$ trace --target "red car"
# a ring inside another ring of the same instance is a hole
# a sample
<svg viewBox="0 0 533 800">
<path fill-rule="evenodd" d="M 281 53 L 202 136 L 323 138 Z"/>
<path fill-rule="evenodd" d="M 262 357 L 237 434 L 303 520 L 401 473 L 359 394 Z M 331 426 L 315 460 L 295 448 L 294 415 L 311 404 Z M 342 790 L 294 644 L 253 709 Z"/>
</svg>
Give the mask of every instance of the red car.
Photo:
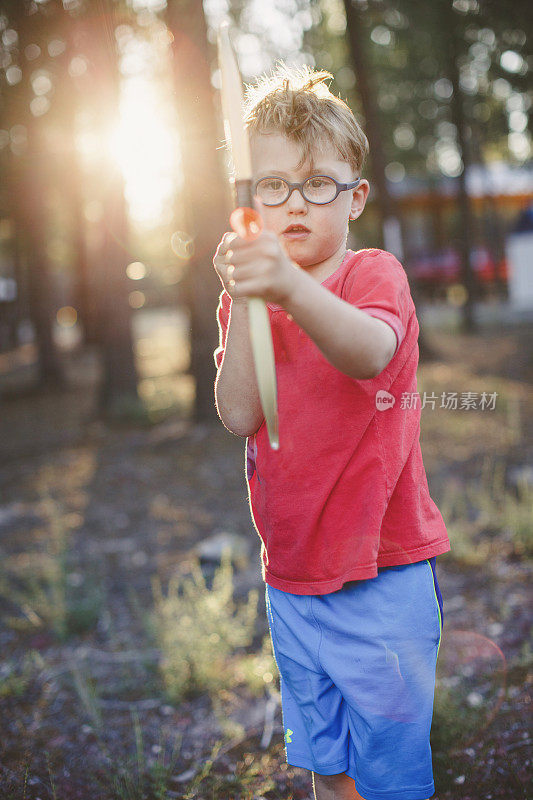
<svg viewBox="0 0 533 800">
<path fill-rule="evenodd" d="M 433 286 L 450 284 L 460 282 L 461 278 L 461 260 L 459 252 L 454 248 L 450 247 L 437 253 L 418 256 L 409 263 L 409 273 L 423 285 Z M 507 281 L 507 265 L 504 258 L 496 264 L 487 248 L 480 247 L 471 251 L 473 271 L 481 283 L 491 283 L 497 280 Z"/>
</svg>

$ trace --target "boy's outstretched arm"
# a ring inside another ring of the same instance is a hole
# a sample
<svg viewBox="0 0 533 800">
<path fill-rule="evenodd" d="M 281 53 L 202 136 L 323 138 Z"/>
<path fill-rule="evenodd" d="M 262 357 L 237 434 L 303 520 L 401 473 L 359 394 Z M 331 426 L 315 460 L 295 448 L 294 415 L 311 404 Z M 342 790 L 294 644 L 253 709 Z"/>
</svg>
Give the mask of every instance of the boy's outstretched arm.
<svg viewBox="0 0 533 800">
<path fill-rule="evenodd" d="M 215 386 L 215 397 L 218 414 L 226 427 L 233 433 L 240 436 L 251 436 L 260 426 L 263 420 L 263 415 L 255 373 L 250 337 L 247 302 L 237 302 L 233 300 L 223 361 L 218 371 Z"/>
<path fill-rule="evenodd" d="M 218 369 L 215 385 L 215 400 L 218 413 L 225 427 L 233 433 L 240 436 L 248 436 L 255 432 L 260 426 L 263 420 L 263 415 L 256 378 L 251 345 L 247 301 L 233 299 L 232 302 L 223 359 Z M 226 253 L 235 234 L 226 233 L 220 243 L 213 260 L 213 264 L 226 290 L 228 290 Z"/>
<path fill-rule="evenodd" d="M 382 372 L 394 354 L 397 342 L 395 333 L 387 323 L 368 314 L 335 295 L 291 261 L 280 245 L 277 237 L 273 232 L 264 230 L 256 240 L 248 242 L 236 239 L 232 244 L 235 287 L 228 289 L 234 300 L 256 295 L 279 304 L 288 312 L 296 323 L 307 333 L 331 364 L 340 371 L 357 380 L 372 379 Z"/>
<path fill-rule="evenodd" d="M 397 342 L 396 335 L 391 327 L 387 323 L 368 314 L 335 295 L 302 270 L 297 270 L 293 277 L 293 288 L 283 303 L 285 309 L 315 343 L 331 364 L 346 375 L 358 380 L 371 379 L 379 375 L 389 362 L 394 354 Z"/>
</svg>

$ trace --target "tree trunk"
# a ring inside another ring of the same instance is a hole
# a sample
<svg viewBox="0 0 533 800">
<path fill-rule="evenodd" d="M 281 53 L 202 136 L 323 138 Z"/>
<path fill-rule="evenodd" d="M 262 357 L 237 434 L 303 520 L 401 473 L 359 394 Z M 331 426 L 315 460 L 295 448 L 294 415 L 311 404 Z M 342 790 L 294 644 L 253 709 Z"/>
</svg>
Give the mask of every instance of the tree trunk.
<svg viewBox="0 0 533 800">
<path fill-rule="evenodd" d="M 77 98 L 73 96 L 71 83 L 62 79 L 58 84 L 52 111 L 62 123 L 63 135 L 60 142 L 61 152 L 57 154 L 58 176 L 64 185 L 66 202 L 70 213 L 70 220 L 73 242 L 74 261 L 72 268 L 74 283 L 73 291 L 74 297 L 73 301 L 78 317 L 78 321 L 82 326 L 85 345 L 98 343 L 98 313 L 96 299 L 91 285 L 85 220 L 83 210 L 83 176 L 75 144 L 75 116 L 77 109 Z M 56 58 L 59 71 L 65 77 L 68 73 L 68 66 L 71 60 L 78 52 L 76 45 L 77 19 L 67 12 L 61 3 L 58 12 L 61 16 L 61 22 L 58 30 L 67 45 L 64 52 Z"/>
<path fill-rule="evenodd" d="M 108 172 L 102 182 L 102 194 L 104 235 L 100 258 L 94 266 L 99 325 L 99 338 L 103 367 L 103 375 L 99 393 L 97 411 L 104 416 L 125 417 L 142 412 L 142 404 L 137 391 L 138 379 L 134 357 L 131 324 L 132 312 L 129 303 L 129 285 L 126 270 L 129 261 L 128 238 L 128 227 L 122 174 L 118 165 L 109 161 Z M 113 28 L 120 22 L 115 17 L 112 1 L 106 0 L 103 4 L 107 12 L 104 25 L 100 14 L 86 20 L 89 37 L 86 47 L 91 47 L 91 61 L 95 106 L 102 122 L 102 129 L 114 118 L 119 107 L 120 87 L 120 75 Z"/>
<path fill-rule="evenodd" d="M 166 16 L 167 25 L 174 37 L 172 46 L 176 99 L 180 124 L 181 150 L 186 198 L 188 212 L 187 231 L 194 239 L 194 253 L 190 261 L 186 281 L 187 302 L 189 306 L 191 325 L 191 370 L 196 386 L 195 405 L 193 413 L 195 421 L 217 420 L 214 398 L 214 382 L 216 374 L 213 352 L 218 343 L 215 313 L 218 296 L 222 288 L 212 264 L 215 249 L 224 231 L 228 229 L 229 198 L 219 153 L 220 137 L 216 124 L 214 94 L 210 76 L 211 55 L 202 3 L 195 0 L 168 0 Z"/>
<path fill-rule="evenodd" d="M 62 388 L 65 383 L 64 373 L 53 338 L 54 308 L 50 267 L 47 255 L 48 223 L 45 200 L 49 184 L 48 152 L 41 135 L 41 127 L 38 120 L 29 110 L 29 102 L 33 94 L 29 78 L 31 69 L 27 66 L 23 71 L 23 78 L 19 89 L 21 104 L 27 110 L 21 122 L 27 126 L 27 150 L 20 158 L 18 166 L 13 162 L 11 177 L 16 179 L 13 183 L 13 201 L 16 206 L 15 214 L 20 235 L 24 238 L 28 269 L 28 296 L 30 316 L 35 332 L 38 355 L 38 369 L 37 388 Z M 28 16 L 26 3 L 19 0 L 10 0 L 5 5 L 11 21 L 19 36 L 19 48 L 22 53 L 33 40 L 35 17 Z M 17 173 L 20 169 L 20 180 L 17 180 Z"/>
<path fill-rule="evenodd" d="M 474 332 L 477 328 L 474 313 L 476 286 L 471 260 L 471 232 L 474 220 L 466 183 L 466 177 L 470 161 L 466 138 L 466 121 L 459 80 L 460 79 L 458 61 L 460 55 L 458 44 L 459 33 L 455 19 L 455 13 L 451 3 L 446 2 L 441 4 L 442 16 L 443 44 L 447 59 L 448 78 L 452 84 L 453 90 L 451 101 L 451 118 L 457 132 L 457 143 L 462 161 L 462 169 L 457 179 L 458 187 L 459 222 L 459 238 L 462 280 L 466 290 L 466 300 L 463 306 L 462 328 L 464 332 Z"/>
<path fill-rule="evenodd" d="M 380 123 L 376 91 L 372 84 L 362 33 L 364 29 L 363 16 L 358 7 L 350 0 L 344 0 L 347 25 L 347 35 L 356 78 L 356 83 L 365 119 L 365 126 L 370 148 L 370 156 L 372 163 L 372 174 L 377 190 L 377 202 L 382 222 L 384 248 L 393 253 L 405 266 L 405 255 L 403 249 L 400 220 L 396 205 L 389 191 L 385 172 L 386 162 Z M 419 335 L 419 360 L 432 360 L 435 355 L 424 334 L 421 315 L 418 314 L 420 330 Z M 420 292 L 416 280 L 409 276 L 406 269 L 415 306 L 420 307 Z"/>
</svg>

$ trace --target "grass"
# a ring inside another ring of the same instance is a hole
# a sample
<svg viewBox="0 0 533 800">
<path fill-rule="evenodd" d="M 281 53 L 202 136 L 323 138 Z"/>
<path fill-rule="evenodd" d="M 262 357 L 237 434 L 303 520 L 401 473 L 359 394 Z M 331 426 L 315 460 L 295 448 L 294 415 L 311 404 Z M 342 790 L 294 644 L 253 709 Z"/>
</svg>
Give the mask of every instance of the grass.
<svg viewBox="0 0 533 800">
<path fill-rule="evenodd" d="M 252 590 L 249 594 L 247 603 L 237 607 L 233 599 L 233 572 L 230 553 L 226 548 L 219 567 L 215 572 L 211 589 L 208 588 L 198 560 L 193 562 L 191 575 L 184 578 L 176 576 L 170 579 L 166 595 L 162 592 L 161 582 L 157 576 L 152 578 L 154 608 L 147 621 L 150 631 L 162 653 L 160 667 L 167 695 L 171 702 L 179 702 L 187 697 L 204 692 L 215 692 L 234 683 L 234 678 L 231 666 L 231 656 L 237 648 L 245 648 L 252 643 L 257 613 L 258 590 Z"/>
<path fill-rule="evenodd" d="M 20 663 L 13 659 L 4 660 L 0 665 L 0 699 L 12 697 L 23 697 L 35 675 L 36 670 L 42 668 L 43 664 L 43 659 L 36 650 L 25 653 Z"/>
<path fill-rule="evenodd" d="M 148 730 L 131 705 L 131 735 L 117 752 L 105 734 L 117 722 L 106 718 L 100 699 L 121 696 L 121 686 L 85 673 L 74 665 L 72 676 L 80 716 L 88 715 L 103 756 L 102 796 L 129 799 L 179 797 L 185 800 L 237 797 L 246 800 L 277 790 L 271 776 L 275 743 L 266 754 L 229 713 L 235 690 L 240 686 L 259 699 L 272 688 L 278 675 L 268 635 L 251 651 L 258 604 L 253 592 L 240 607 L 233 601 L 231 560 L 226 557 L 209 589 L 197 563 L 189 577 L 172 579 L 165 593 L 157 576 L 153 578 L 153 607 L 143 597 L 136 610 L 142 610 L 147 632 L 161 654 L 149 691 L 175 704 L 200 694 L 207 694 L 222 734 L 203 761 L 192 764 L 197 773 L 176 787 L 173 773 L 181 752 L 180 739 L 149 746 L 145 740 Z M 444 481 L 438 503 L 453 543 L 449 557 L 468 567 L 480 567 L 489 560 L 530 557 L 533 549 L 533 489 L 523 480 L 515 489 L 505 484 L 504 464 L 489 454 L 493 453 L 507 459 L 510 449 L 524 440 L 523 412 L 519 387 L 500 378 L 480 376 L 443 364 L 421 368 L 419 391 L 498 391 L 495 411 L 423 410 L 422 444 L 426 466 L 471 460 L 479 455 L 480 475 L 463 483 L 453 478 Z M 46 543 L 46 550 L 27 548 L 17 565 L 7 557 L 0 568 L 0 593 L 17 605 L 17 613 L 3 621 L 19 632 L 51 631 L 62 643 L 78 633 L 91 632 L 107 602 L 95 579 L 76 568 L 76 579 L 69 554 L 69 521 L 60 502 L 43 496 L 44 526 L 37 533 Z M 434 749 L 436 780 L 444 787 L 451 754 L 458 754 L 477 736 L 481 741 L 501 698 L 501 666 L 487 659 L 470 675 L 467 663 L 446 664 L 442 647 L 438 665 L 432 745 Z M 0 698 L 22 701 L 29 696 L 33 676 L 46 665 L 41 655 L 33 651 L 23 659 L 5 658 L 0 670 Z M 532 665 L 531 647 L 524 642 L 520 654 L 507 664 L 509 678 L 516 687 Z M 136 696 L 147 692 L 147 682 L 132 672 L 124 691 L 129 696 L 137 680 Z M 66 497 L 65 482 L 73 472 L 60 465 L 56 482 L 57 492 Z M 222 759 L 237 741 L 253 752 L 233 752 L 230 767 Z M 145 416 L 136 406 L 118 410 L 143 424 Z M 50 797 L 60 800 L 49 763 Z M 92 477 L 88 473 L 79 475 L 80 488 Z"/>
<path fill-rule="evenodd" d="M 92 731 L 98 742 L 105 764 L 104 776 L 98 778 L 102 789 L 111 793 L 114 800 L 144 800 L 148 797 L 152 800 L 164 800 L 180 755 L 181 745 L 181 737 L 174 737 L 174 742 L 171 747 L 170 758 L 166 762 L 166 754 L 170 741 L 165 745 L 160 734 L 159 743 L 150 749 L 158 758 L 146 758 L 142 729 L 137 712 L 132 704 L 130 708 L 133 736 L 133 755 L 117 756 L 116 752 L 111 752 L 105 738 L 107 723 L 102 714 L 99 705 L 99 691 L 95 681 L 83 675 L 76 665 L 72 663 L 71 670 L 78 697 L 92 726 Z M 129 742 L 124 742 L 124 750 L 130 749 Z"/>
<path fill-rule="evenodd" d="M 222 731 L 221 748 L 226 741 L 245 740 L 245 728 L 229 718 L 224 699 L 224 690 L 240 682 L 246 684 L 254 695 L 264 694 L 265 688 L 273 682 L 276 669 L 268 635 L 264 638 L 259 652 L 245 653 L 253 641 L 257 612 L 258 591 L 250 591 L 247 602 L 238 606 L 233 599 L 233 572 L 230 553 L 226 550 L 214 575 L 211 588 L 207 586 L 198 562 L 194 563 L 191 576 L 170 581 L 167 594 L 163 593 L 159 578 L 153 578 L 154 607 L 145 617 L 149 633 L 154 636 L 161 653 L 160 668 L 164 698 L 176 704 L 188 697 L 207 692 L 212 698 L 213 711 Z M 46 558 L 39 560 L 40 574 L 14 575 L 2 574 L 2 588 L 7 592 L 10 579 L 17 578 L 21 585 L 18 589 L 9 588 L 11 599 L 25 612 L 23 618 L 12 616 L 10 626 L 21 631 L 50 630 L 63 642 L 84 627 L 82 620 L 97 621 L 102 599 L 88 616 L 84 616 L 85 605 L 77 606 L 69 599 L 68 532 L 59 505 L 49 497 L 45 503 L 50 538 Z M 145 760 L 141 726 L 132 704 L 134 757 L 119 758 L 110 752 L 105 740 L 106 723 L 99 702 L 103 689 L 91 675 L 83 674 L 78 665 L 72 661 L 70 668 L 74 689 L 91 726 L 105 760 L 105 777 L 102 787 L 114 797 L 129 800 L 166 797 L 176 760 L 174 750 L 168 764 L 163 759 L 165 748 L 156 745 L 157 759 Z M 221 791 L 242 792 L 247 784 L 257 780 L 257 768 L 250 763 L 241 765 L 234 776 L 210 777 L 210 770 L 216 757 L 214 752 L 186 789 L 184 797 L 195 797 L 200 784 Z M 42 656 L 33 650 L 21 667 L 6 661 L 0 674 L 0 696 L 23 697 L 36 673 L 44 664 Z M 48 762 L 52 797 L 57 798 Z"/>
<path fill-rule="evenodd" d="M 516 489 L 506 486 L 503 463 L 497 463 L 487 456 L 479 479 L 462 483 L 454 479 L 448 481 L 439 504 L 439 508 L 446 523 L 451 543 L 450 558 L 469 566 L 478 566 L 497 555 L 530 558 L 533 554 L 533 488 L 524 478 L 518 482 Z"/>
<path fill-rule="evenodd" d="M 37 550 L 25 553 L 21 566 L 9 568 L 7 558 L 0 570 L 0 594 L 9 599 L 10 604 L 16 606 L 19 613 L 5 616 L 5 623 L 13 629 L 23 632 L 42 630 L 51 631 L 59 641 L 65 642 L 74 634 L 80 634 L 94 628 L 105 605 L 105 595 L 100 582 L 91 574 L 73 570 L 68 556 L 69 544 L 69 534 L 68 515 L 64 514 L 62 507 L 51 496 L 43 497 L 41 504 L 47 532 L 47 548 L 45 552 Z"/>
<path fill-rule="evenodd" d="M 212 769 L 223 744 L 219 741 L 215 745 L 209 757 L 202 768 L 189 785 L 182 796 L 182 800 L 196 800 L 196 798 L 210 798 L 224 800 L 231 798 L 239 798 L 239 800 L 252 800 L 270 791 L 275 791 L 276 787 L 275 781 L 268 776 L 270 769 L 270 758 L 268 754 L 256 755 L 247 752 L 238 762 L 233 774 L 223 774 L 217 773 Z"/>
<path fill-rule="evenodd" d="M 166 750 L 161 738 L 158 745 L 151 749 L 157 753 L 157 759 L 147 760 L 144 754 L 144 749 L 142 729 L 137 713 L 131 709 L 135 750 L 133 756 L 126 757 L 122 764 L 116 764 L 117 760 L 115 755 L 110 753 L 103 741 L 102 736 L 98 739 L 106 752 L 109 768 L 109 772 L 105 779 L 103 788 L 111 791 L 111 797 L 123 800 L 144 800 L 148 797 L 152 800 L 165 800 L 169 786 L 179 755 L 181 740 L 177 739 L 172 748 L 169 763 L 165 762 L 165 754 Z"/>
<path fill-rule="evenodd" d="M 223 735 L 194 777 L 183 788 L 182 799 L 231 797 L 250 798 L 276 788 L 269 775 L 268 754 L 245 754 L 229 775 L 216 762 L 229 743 L 246 741 L 246 731 L 228 715 L 227 690 L 243 684 L 257 697 L 273 686 L 277 673 L 269 636 L 264 636 L 260 648 L 247 653 L 253 639 L 257 612 L 257 591 L 249 593 L 248 602 L 238 607 L 233 598 L 233 573 L 230 556 L 227 550 L 209 588 L 198 562 L 193 563 L 191 575 L 172 579 L 165 594 L 157 577 L 152 578 L 154 606 L 144 613 L 148 634 L 154 638 L 161 655 L 159 666 L 161 682 L 151 687 L 175 704 L 206 692 Z M 451 557 L 469 566 L 481 565 L 495 554 L 531 555 L 533 520 L 532 490 L 525 482 L 512 489 L 506 486 L 503 465 L 486 456 L 479 479 L 462 484 L 450 479 L 439 504 L 452 541 Z M 50 544 L 39 575 L 31 575 L 11 597 L 24 612 L 24 617 L 10 620 L 14 628 L 51 628 L 62 641 L 81 629 L 92 626 L 99 615 L 102 599 L 91 607 L 73 605 L 68 578 L 68 530 L 60 506 L 49 498 L 46 505 Z M 92 726 L 104 758 L 105 768 L 102 789 L 123 800 L 167 797 L 177 759 L 175 744 L 170 760 L 165 760 L 166 747 L 154 745 L 157 758 L 145 757 L 141 725 L 132 705 L 133 756 L 112 754 L 105 740 L 106 721 L 102 716 L 98 683 L 73 665 L 71 670 L 78 699 Z M 445 761 L 451 752 L 460 752 L 483 730 L 497 700 L 494 688 L 494 668 L 485 673 L 486 693 L 478 704 L 475 689 L 483 680 L 483 669 L 476 671 L 476 687 L 471 686 L 470 675 L 451 670 L 452 678 L 446 678 L 446 665 L 437 676 L 432 744 L 435 752 L 436 772 L 445 780 Z M 0 696 L 23 697 L 37 667 L 34 653 L 27 657 L 21 667 L 6 661 L 0 673 Z M 531 649 L 523 648 L 520 663 L 531 665 Z M 49 764 L 52 797 L 57 798 Z M 5 588 L 6 574 L 1 578 Z"/>
</svg>

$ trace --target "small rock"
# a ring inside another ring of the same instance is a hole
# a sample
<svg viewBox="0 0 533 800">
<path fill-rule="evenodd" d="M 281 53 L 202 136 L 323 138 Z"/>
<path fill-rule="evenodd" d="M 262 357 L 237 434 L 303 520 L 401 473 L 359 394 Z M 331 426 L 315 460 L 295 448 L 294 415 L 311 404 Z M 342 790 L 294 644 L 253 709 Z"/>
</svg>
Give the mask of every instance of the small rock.
<svg viewBox="0 0 533 800">
<path fill-rule="evenodd" d="M 503 632 L 504 628 L 503 624 L 499 623 L 500 622 L 496 622 L 491 624 L 488 626 L 488 632 L 490 636 L 498 636 Z"/>
<path fill-rule="evenodd" d="M 531 487 L 533 486 L 533 466 L 529 465 L 520 465 L 511 467 L 508 471 L 508 479 L 511 484 L 516 487 L 520 486 Z"/>
<path fill-rule="evenodd" d="M 445 603 L 447 611 L 454 611 L 459 609 L 463 607 L 465 602 L 463 597 L 460 595 L 456 595 L 446 599 L 446 603 Z"/>
<path fill-rule="evenodd" d="M 148 561 L 148 555 L 143 551 L 139 550 L 134 553 L 131 557 L 131 562 L 136 566 L 141 567 L 146 565 Z"/>
<path fill-rule="evenodd" d="M 179 783 L 185 782 L 192 779 L 196 774 L 196 768 L 191 768 L 178 775 L 172 776 L 171 781 Z"/>
<path fill-rule="evenodd" d="M 110 554 L 126 553 L 134 551 L 136 546 L 136 541 L 132 538 L 124 537 L 122 538 L 111 538 L 103 540 L 99 545 L 102 553 Z"/>
<path fill-rule="evenodd" d="M 15 502 L 7 505 L 0 506 L 0 526 L 6 525 L 19 517 L 24 516 L 25 512 L 23 504 L 19 502 Z"/>
<path fill-rule="evenodd" d="M 249 538 L 239 534 L 225 531 L 222 531 L 200 542 L 194 550 L 201 562 L 221 563 L 223 553 L 225 549 L 229 549 L 231 560 L 235 565 L 244 568 L 248 563 L 250 557 L 251 545 Z"/>
<path fill-rule="evenodd" d="M 482 695 L 477 692 L 472 692 L 468 694 L 467 699 L 468 704 L 472 707 L 478 707 L 483 704 L 483 699 Z"/>
</svg>

